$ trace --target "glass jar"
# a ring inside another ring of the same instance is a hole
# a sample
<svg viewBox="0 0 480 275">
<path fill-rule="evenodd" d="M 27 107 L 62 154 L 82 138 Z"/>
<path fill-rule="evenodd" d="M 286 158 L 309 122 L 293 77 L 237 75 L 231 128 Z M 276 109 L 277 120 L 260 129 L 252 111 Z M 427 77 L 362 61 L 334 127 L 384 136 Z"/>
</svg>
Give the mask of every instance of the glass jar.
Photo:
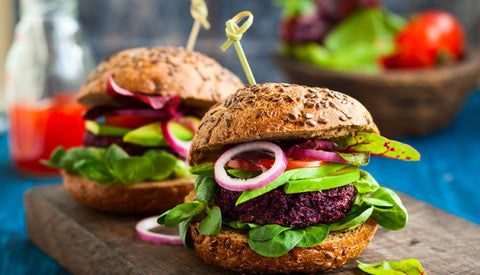
<svg viewBox="0 0 480 275">
<path fill-rule="evenodd" d="M 58 172 L 39 163 L 39 159 L 48 159 L 52 151 L 58 146 L 68 148 L 81 145 L 84 125 L 81 115 L 85 108 L 77 103 L 75 99 L 75 94 L 92 69 L 94 64 L 91 52 L 82 37 L 80 25 L 77 20 L 77 0 L 20 0 L 20 20 L 15 29 L 14 40 L 7 57 L 5 79 L 5 90 L 7 102 L 8 115 L 10 123 L 9 142 L 10 155 L 16 167 L 22 172 L 32 175 L 54 175 Z"/>
</svg>

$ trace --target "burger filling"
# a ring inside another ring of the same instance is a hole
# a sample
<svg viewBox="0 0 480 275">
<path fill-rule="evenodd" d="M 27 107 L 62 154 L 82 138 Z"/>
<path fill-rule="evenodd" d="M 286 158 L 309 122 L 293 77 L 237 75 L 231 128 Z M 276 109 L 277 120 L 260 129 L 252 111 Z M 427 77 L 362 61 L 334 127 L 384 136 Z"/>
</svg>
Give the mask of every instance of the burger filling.
<svg viewBox="0 0 480 275">
<path fill-rule="evenodd" d="M 118 99 L 119 106 L 100 105 L 87 110 L 84 115 L 86 130 L 84 137 L 84 147 L 71 149 L 66 153 L 61 147 L 53 153 L 50 161 L 44 164 L 66 170 L 102 184 L 132 184 L 147 181 L 155 181 L 185 177 L 194 177 L 189 173 L 185 160 L 188 155 L 191 141 L 200 121 L 194 114 L 196 110 L 187 110 L 180 107 L 180 98 L 173 96 L 149 96 L 130 92 L 118 86 L 114 81 L 112 75 L 108 76 L 106 93 Z"/>
<path fill-rule="evenodd" d="M 223 226 L 246 231 L 249 247 L 262 256 L 277 257 L 286 253 L 295 247 L 312 247 L 322 242 L 330 232 L 350 230 L 363 224 L 370 218 L 387 230 L 399 230 L 406 226 L 407 212 L 400 199 L 392 190 L 380 186 L 371 175 L 358 168 L 368 163 L 370 155 L 374 155 L 405 160 L 418 160 L 421 156 L 410 146 L 370 133 L 357 132 L 350 136 L 329 140 L 309 140 L 294 144 L 278 144 L 266 141 L 256 141 L 236 145 L 222 153 L 215 163 L 205 163 L 191 168 L 191 172 L 198 175 L 195 185 L 197 201 L 179 205 L 158 217 L 158 223 L 171 227 L 179 225 L 180 234 L 184 241 L 188 224 L 193 220 L 199 221 L 199 229 L 202 234 L 212 236 L 218 233 Z"/>
</svg>

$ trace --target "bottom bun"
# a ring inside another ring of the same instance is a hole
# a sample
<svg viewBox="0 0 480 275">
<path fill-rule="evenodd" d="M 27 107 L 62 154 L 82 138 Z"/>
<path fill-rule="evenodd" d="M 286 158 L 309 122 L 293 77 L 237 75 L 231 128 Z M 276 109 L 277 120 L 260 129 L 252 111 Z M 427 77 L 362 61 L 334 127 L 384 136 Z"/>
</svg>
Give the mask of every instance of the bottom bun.
<svg viewBox="0 0 480 275">
<path fill-rule="evenodd" d="M 251 249 L 248 244 L 246 231 L 229 228 L 224 226 L 219 233 L 214 236 L 206 236 L 201 234 L 199 230 L 199 222 L 189 224 L 188 233 L 188 244 L 196 254 L 208 263 L 227 269 L 241 272 L 254 273 L 285 273 L 294 272 L 313 273 L 321 271 L 326 271 L 340 267 L 361 253 L 373 238 L 377 229 L 377 224 L 371 218 L 367 222 L 354 229 L 343 232 L 331 232 L 323 242 L 313 247 L 305 248 L 295 247 L 287 253 L 279 257 L 265 257 L 258 254 Z"/>
<path fill-rule="evenodd" d="M 192 190 L 195 179 L 189 178 L 184 178 L 155 182 L 148 182 L 125 186 L 113 185 L 103 185 L 80 176 L 71 174 L 62 170 L 63 184 L 68 193 L 79 202 L 96 209 L 104 211 L 131 214 L 159 214 L 172 208 L 178 204 L 183 203 L 184 197 Z"/>
</svg>

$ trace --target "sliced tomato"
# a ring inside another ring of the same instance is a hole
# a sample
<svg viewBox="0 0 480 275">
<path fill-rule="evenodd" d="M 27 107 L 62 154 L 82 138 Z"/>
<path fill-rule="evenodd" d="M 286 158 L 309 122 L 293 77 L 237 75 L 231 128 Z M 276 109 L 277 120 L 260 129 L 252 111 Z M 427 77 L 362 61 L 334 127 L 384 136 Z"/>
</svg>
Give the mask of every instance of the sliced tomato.
<svg viewBox="0 0 480 275">
<path fill-rule="evenodd" d="M 249 164 L 243 160 L 230 160 L 227 164 L 228 167 L 236 169 L 247 170 L 261 171 L 265 169 L 269 169 L 274 165 L 274 160 L 270 159 L 259 159 L 257 163 L 253 165 Z M 304 160 L 288 159 L 287 166 L 285 170 L 289 170 L 301 168 L 318 167 L 326 164 L 326 161 L 316 160 L 302 159 Z"/>
<path fill-rule="evenodd" d="M 146 124 L 147 124 L 159 121 L 159 118 L 143 116 L 135 115 L 112 115 L 110 116 L 105 116 L 105 122 L 110 125 L 122 127 L 133 128 L 137 128 Z"/>
</svg>

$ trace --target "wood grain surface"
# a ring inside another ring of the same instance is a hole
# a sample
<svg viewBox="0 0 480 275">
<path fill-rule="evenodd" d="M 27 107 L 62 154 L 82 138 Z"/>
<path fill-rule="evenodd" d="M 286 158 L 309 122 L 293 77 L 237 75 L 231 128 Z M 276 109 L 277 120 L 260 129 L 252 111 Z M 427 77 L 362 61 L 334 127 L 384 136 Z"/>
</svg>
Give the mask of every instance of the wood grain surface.
<svg viewBox="0 0 480 275">
<path fill-rule="evenodd" d="M 134 226 L 142 217 L 103 213 L 88 208 L 74 201 L 65 191 L 61 185 L 40 186 L 29 190 L 25 194 L 24 199 L 27 223 L 27 232 L 30 240 L 64 267 L 75 274 L 230 274 L 224 270 L 208 265 L 181 245 L 165 245 L 146 242 L 137 237 Z M 393 232 L 380 228 L 372 242 L 356 260 L 368 263 L 379 262 L 383 260 L 396 261 L 411 258 L 418 259 L 428 274 L 480 274 L 480 226 L 445 212 L 439 209 L 405 195 L 400 195 L 409 213 L 409 223 L 404 230 Z M 328 274 L 363 274 L 353 260 L 340 269 Z"/>
</svg>

